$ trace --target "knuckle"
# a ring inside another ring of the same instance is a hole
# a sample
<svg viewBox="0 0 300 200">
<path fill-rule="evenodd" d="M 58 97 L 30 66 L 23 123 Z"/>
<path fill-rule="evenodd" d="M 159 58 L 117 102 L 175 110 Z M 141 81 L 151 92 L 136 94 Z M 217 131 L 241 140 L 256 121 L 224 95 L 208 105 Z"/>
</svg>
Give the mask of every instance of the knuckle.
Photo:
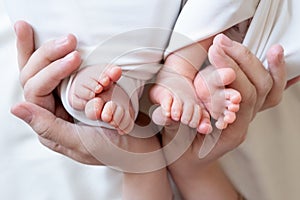
<svg viewBox="0 0 300 200">
<path fill-rule="evenodd" d="M 38 134 L 41 137 L 47 140 L 54 142 L 59 141 L 60 134 L 55 133 L 55 131 L 53 131 L 53 127 L 56 125 L 60 126 L 60 123 L 59 118 L 56 118 L 51 120 L 47 123 L 36 123 L 34 127 L 34 129 Z"/>
<path fill-rule="evenodd" d="M 244 54 L 246 58 L 248 58 L 252 57 L 252 53 L 251 52 L 248 48 L 244 48 Z"/>
<path fill-rule="evenodd" d="M 253 59 L 253 55 L 252 52 L 247 48 L 245 47 L 244 46 L 240 52 L 240 57 L 245 59 L 248 60 L 252 60 Z"/>
<path fill-rule="evenodd" d="M 245 133 L 237 134 L 232 134 L 230 138 L 230 143 L 231 141 L 230 146 L 229 144 L 231 150 L 235 149 L 241 145 L 246 139 L 247 135 L 247 131 L 243 132 Z"/>
<path fill-rule="evenodd" d="M 19 76 L 19 80 L 22 86 L 23 87 L 24 87 L 27 81 L 27 78 L 24 73 L 21 72 Z"/>
<path fill-rule="evenodd" d="M 267 107 L 269 108 L 277 106 L 281 101 L 282 99 L 282 95 L 279 96 L 270 98 L 268 98 L 268 105 L 267 103 L 268 106 Z"/>
<path fill-rule="evenodd" d="M 270 75 L 269 72 L 267 76 L 265 76 L 265 78 L 261 83 L 258 88 L 258 95 L 267 95 L 268 93 L 272 88 L 273 84 L 273 80 Z"/>
<path fill-rule="evenodd" d="M 245 132 L 244 134 L 240 134 L 239 137 L 236 138 L 236 144 L 235 148 L 241 145 L 246 139 L 247 134 Z"/>
<path fill-rule="evenodd" d="M 256 90 L 254 86 L 249 86 L 248 92 L 244 93 L 244 97 L 242 97 L 242 101 L 243 103 L 248 105 L 252 107 L 254 104 L 255 106 L 255 104 L 257 100 L 257 94 Z"/>
<path fill-rule="evenodd" d="M 39 92 L 39 90 L 35 83 L 32 79 L 29 79 L 24 86 L 24 96 L 25 100 L 30 101 L 32 102 L 37 96 L 37 95 Z"/>
<path fill-rule="evenodd" d="M 28 83 L 24 85 L 24 97 L 26 101 L 27 99 L 27 101 L 33 98 L 34 94 L 34 90 L 31 85 L 30 82 L 26 82 Z"/>
<path fill-rule="evenodd" d="M 41 144 L 54 151 L 60 153 L 62 152 L 62 146 L 57 143 L 54 142 L 50 140 L 46 140 L 42 137 L 39 137 L 39 140 Z"/>
<path fill-rule="evenodd" d="M 43 125 L 41 122 L 41 124 L 36 126 L 35 129 L 35 130 L 39 135 L 41 137 L 45 139 L 50 139 L 51 137 L 51 135 L 50 126 L 46 125 Z"/>
</svg>

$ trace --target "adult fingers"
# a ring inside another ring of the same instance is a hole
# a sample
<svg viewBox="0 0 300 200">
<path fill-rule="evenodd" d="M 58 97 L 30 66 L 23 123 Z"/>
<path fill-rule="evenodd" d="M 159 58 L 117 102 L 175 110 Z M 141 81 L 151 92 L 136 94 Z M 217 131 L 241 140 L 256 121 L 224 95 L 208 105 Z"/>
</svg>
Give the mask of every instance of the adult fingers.
<svg viewBox="0 0 300 200">
<path fill-rule="evenodd" d="M 47 110 L 40 107 L 34 104 L 27 102 L 22 102 L 12 107 L 11 110 L 12 114 L 13 114 L 24 121 L 41 137 L 52 141 L 65 147 L 69 149 L 78 149 L 81 145 L 80 137 L 79 137 L 77 129 L 76 131 L 77 126 L 71 123 L 57 117 Z"/>
<path fill-rule="evenodd" d="M 267 54 L 268 66 L 271 75 L 273 79 L 273 85 L 270 91 L 267 96 L 263 106 L 260 110 L 266 109 L 272 107 L 276 105 L 281 101 L 283 92 L 286 86 L 286 75 L 287 75 L 285 66 L 284 55 L 282 46 L 278 45 L 273 45 L 269 50 Z"/>
<path fill-rule="evenodd" d="M 212 63 L 213 67 L 220 69 L 233 69 L 235 73 L 235 80 L 232 84 L 231 86 L 235 85 L 235 81 L 236 82 L 240 83 L 242 79 L 243 80 L 247 79 L 247 77 L 238 64 L 231 55 L 228 55 L 224 50 L 224 46 L 221 42 L 223 42 L 222 37 L 218 36 L 215 37 L 213 45 L 209 48 L 208 57 L 209 55 L 209 61 Z M 223 80 L 220 79 L 219 83 L 223 83 Z M 204 68 L 203 72 L 205 70 Z"/>
<path fill-rule="evenodd" d="M 35 75 L 50 64 L 52 62 L 58 59 L 62 58 L 71 52 L 75 50 L 77 42 L 75 36 L 74 36 L 70 34 L 68 35 L 63 37 L 56 40 L 52 40 L 47 42 L 35 51 L 33 53 L 29 58 L 27 62 L 21 70 L 20 79 L 22 85 L 24 86 L 28 79 Z M 21 46 L 26 44 L 21 43 L 17 46 L 21 49 L 25 49 L 25 47 Z M 25 57 L 29 55 L 26 54 L 26 56 L 20 56 L 25 58 Z M 21 59 L 24 60 L 26 59 Z"/>
<path fill-rule="evenodd" d="M 56 152 L 66 156 L 76 161 L 84 164 L 93 165 L 103 165 L 100 161 L 93 156 L 87 151 L 79 151 L 76 149 L 71 149 L 67 148 L 64 146 L 52 141 L 39 136 L 39 140 L 43 145 L 52 150 Z"/>
<path fill-rule="evenodd" d="M 169 126 L 177 122 L 173 122 L 171 118 L 165 115 L 164 112 L 163 108 L 160 106 L 159 106 L 154 109 L 152 115 L 151 113 L 151 117 L 154 123 L 158 125 L 165 126 Z"/>
<path fill-rule="evenodd" d="M 221 46 L 225 53 L 231 57 L 245 73 L 250 80 L 255 83 L 256 82 L 261 82 L 257 80 L 257 77 L 261 75 L 262 74 L 267 76 L 268 72 L 263 66 L 260 60 L 255 56 L 251 53 L 251 51 L 240 43 L 231 40 L 226 36 L 223 34 L 219 34 L 221 35 L 216 36 L 214 42 Z M 254 69 L 248 66 L 250 65 L 250 64 L 254 66 L 259 66 Z"/>
<path fill-rule="evenodd" d="M 260 60 L 249 51 L 246 47 L 239 43 L 231 40 L 223 34 L 222 35 L 218 35 L 215 41 L 219 44 L 226 54 L 230 56 L 238 65 L 243 72 L 248 78 L 251 83 L 252 83 L 256 90 L 256 103 L 254 111 L 258 111 L 261 108 L 265 101 L 266 97 L 273 86 L 273 80 L 270 74 L 263 66 Z"/>
<path fill-rule="evenodd" d="M 230 55 L 226 54 L 223 49 L 225 48 L 219 43 L 223 40 L 218 39 L 215 39 L 213 45 L 210 47 L 209 52 L 209 59 L 212 64 L 216 67 L 222 69 L 230 68 L 234 70 L 235 71 L 236 79 L 229 85 L 228 86 L 240 92 L 242 97 L 241 105 L 242 104 L 246 104 L 253 107 L 255 106 L 257 98 L 256 88 L 254 86 L 251 81 L 244 72 Z M 254 111 L 254 109 L 250 109 L 249 111 L 248 109 L 249 115 L 250 115 L 254 114 L 250 112 Z M 239 51 L 240 46 L 236 49 L 230 50 L 233 51 Z"/>
<path fill-rule="evenodd" d="M 24 21 L 19 21 L 15 23 L 14 27 L 16 35 L 16 41 L 18 56 L 18 63 L 21 70 L 25 65 L 34 51 L 35 49 L 34 40 L 34 36 L 32 27 L 27 23 Z"/>
<path fill-rule="evenodd" d="M 97 153 L 105 148 L 110 149 L 110 142 L 108 145 L 107 141 L 109 138 L 109 134 L 102 135 L 103 131 L 99 130 L 94 127 L 87 126 L 74 124 L 57 117 L 47 110 L 29 102 L 22 102 L 12 107 L 11 110 L 12 114 L 13 114 L 27 123 L 38 135 L 40 142 L 47 147 L 70 158 L 82 163 L 87 164 L 99 165 L 103 165 L 100 160 L 96 158 Z M 114 131 L 111 135 L 117 135 Z M 89 137 L 85 137 L 87 133 L 89 133 Z"/>
<path fill-rule="evenodd" d="M 39 104 L 39 99 L 44 97 L 52 93 L 53 91 L 59 84 L 63 79 L 67 77 L 79 67 L 81 62 L 80 56 L 78 52 L 74 51 L 65 57 L 54 62 L 49 65 L 34 76 L 27 80 L 24 86 L 24 95 L 26 100 L 35 103 Z"/>
</svg>

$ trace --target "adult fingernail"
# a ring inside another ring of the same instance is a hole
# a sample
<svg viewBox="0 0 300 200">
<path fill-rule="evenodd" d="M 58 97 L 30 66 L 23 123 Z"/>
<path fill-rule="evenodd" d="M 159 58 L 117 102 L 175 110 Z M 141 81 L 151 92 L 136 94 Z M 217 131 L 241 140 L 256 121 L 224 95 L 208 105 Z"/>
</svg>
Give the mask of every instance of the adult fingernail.
<svg viewBox="0 0 300 200">
<path fill-rule="evenodd" d="M 68 37 L 66 36 L 59 38 L 55 40 L 55 45 L 60 46 L 66 44 L 68 40 Z"/>
<path fill-rule="evenodd" d="M 32 112 L 27 109 L 23 107 L 13 107 L 12 109 L 12 113 L 24 121 L 29 124 L 32 120 L 33 116 Z"/>
<path fill-rule="evenodd" d="M 279 54 L 278 56 L 280 57 L 278 58 L 280 63 L 284 63 L 285 59 L 284 61 L 284 50 L 282 50 Z"/>
<path fill-rule="evenodd" d="M 64 57 L 62 61 L 65 62 L 67 62 L 73 59 L 74 57 L 75 52 L 72 52 L 70 53 Z"/>
<path fill-rule="evenodd" d="M 232 40 L 225 35 L 223 33 L 221 43 L 222 44 L 225 46 L 231 47 L 233 44 Z"/>
</svg>

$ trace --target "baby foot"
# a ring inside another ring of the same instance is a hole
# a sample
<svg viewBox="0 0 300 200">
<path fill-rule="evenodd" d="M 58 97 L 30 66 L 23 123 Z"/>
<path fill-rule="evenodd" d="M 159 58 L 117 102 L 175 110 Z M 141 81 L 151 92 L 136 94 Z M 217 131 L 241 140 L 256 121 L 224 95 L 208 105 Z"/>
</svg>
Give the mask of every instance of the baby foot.
<svg viewBox="0 0 300 200">
<path fill-rule="evenodd" d="M 86 103 L 85 109 L 85 113 L 88 118 L 94 120 L 100 120 L 109 124 L 118 130 L 119 134 L 126 134 L 132 131 L 134 124 L 134 112 L 131 104 L 130 99 L 124 90 L 116 84 L 113 84 L 109 89 L 105 91 L 100 94 L 96 95 L 97 96 Z"/>
<path fill-rule="evenodd" d="M 194 80 L 194 84 L 197 95 L 201 101 L 202 101 L 209 112 L 212 118 L 216 119 L 216 124 L 215 124 L 218 129 L 224 129 L 230 124 L 234 122 L 236 118 L 236 113 L 239 109 L 239 104 L 241 100 L 241 96 L 239 92 L 233 89 L 225 87 L 234 81 L 236 77 L 233 69 L 229 68 L 230 64 L 231 63 L 227 62 L 225 54 L 223 55 L 222 50 L 213 45 L 210 47 L 209 54 L 209 58 L 211 62 L 214 66 L 207 67 L 199 72 Z M 223 68 L 218 68 L 220 67 L 225 67 Z M 217 68 L 213 67 L 216 66 Z"/>
<path fill-rule="evenodd" d="M 152 116 L 154 122 L 158 122 L 159 123 L 163 121 L 167 123 L 169 119 L 174 121 L 178 121 L 193 128 L 197 128 L 198 132 L 203 133 L 209 133 L 212 129 L 207 111 L 204 108 L 195 95 L 195 91 L 191 80 L 189 80 L 178 74 L 170 72 L 171 71 L 161 70 L 158 75 L 155 85 L 151 89 L 149 95 L 152 102 L 161 106 L 155 110 Z M 165 125 L 164 123 L 159 125 Z"/>
<path fill-rule="evenodd" d="M 111 66 L 104 68 L 106 66 L 95 65 L 93 66 L 89 66 L 82 69 L 78 71 L 74 78 L 70 88 L 69 97 L 69 101 L 71 106 L 75 109 L 80 110 L 84 110 L 86 103 L 93 98 L 98 94 L 109 88 L 112 83 L 117 81 L 121 76 L 122 72 L 120 67 L 116 66 Z"/>
</svg>

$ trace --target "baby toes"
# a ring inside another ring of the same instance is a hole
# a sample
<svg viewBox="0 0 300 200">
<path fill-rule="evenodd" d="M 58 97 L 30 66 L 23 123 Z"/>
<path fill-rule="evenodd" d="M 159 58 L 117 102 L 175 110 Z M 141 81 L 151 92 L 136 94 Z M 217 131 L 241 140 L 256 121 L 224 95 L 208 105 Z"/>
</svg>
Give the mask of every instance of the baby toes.
<svg viewBox="0 0 300 200">
<path fill-rule="evenodd" d="M 158 100 L 162 103 L 160 103 L 161 105 L 163 115 L 167 117 L 171 117 L 171 110 L 173 99 L 172 95 L 168 93 L 169 94 L 165 94 L 165 96 L 160 99 L 162 100 Z"/>
<path fill-rule="evenodd" d="M 201 109 L 199 105 L 194 105 L 193 112 L 192 111 L 191 116 L 189 122 L 189 126 L 192 128 L 197 128 L 199 126 L 201 115 Z"/>
<path fill-rule="evenodd" d="M 98 81 L 101 85 L 103 88 L 107 87 L 113 83 L 114 82 L 118 81 L 120 78 L 122 74 L 122 70 L 121 68 L 117 66 L 112 66 L 114 67 L 111 67 L 105 71 L 103 73 L 98 80 Z"/>
<path fill-rule="evenodd" d="M 229 110 L 224 110 L 224 112 L 220 115 L 215 124 L 215 126 L 219 129 L 223 129 L 227 128 L 228 124 L 229 124 L 233 123 L 236 119 L 236 112 L 233 112 Z"/>
<path fill-rule="evenodd" d="M 202 114 L 201 117 L 200 123 L 197 129 L 198 132 L 203 134 L 207 134 L 211 133 L 213 129 L 211 124 L 210 117 L 210 116 L 207 110 L 203 109 L 201 109 Z"/>
<path fill-rule="evenodd" d="M 230 100 L 233 104 L 239 104 L 241 101 L 241 97 L 240 93 L 236 90 L 230 88 L 226 88 L 225 95 L 226 100 Z"/>
<path fill-rule="evenodd" d="M 96 97 L 98 98 L 95 98 L 87 102 L 85 106 L 85 113 L 87 117 L 88 118 L 92 120 L 96 120 L 100 119 L 100 116 L 104 105 L 104 101 L 100 98 Z"/>
<path fill-rule="evenodd" d="M 107 102 L 106 102 L 103 108 L 101 115 L 101 120 L 107 123 L 110 123 L 112 121 L 114 113 L 117 107 L 116 103 L 112 102 L 113 101 L 109 101 Z"/>
<path fill-rule="evenodd" d="M 215 126 L 219 129 L 221 130 L 227 128 L 228 125 L 229 124 L 224 121 L 224 116 L 220 116 L 222 117 L 219 117 L 215 123 Z"/>
<path fill-rule="evenodd" d="M 231 88 L 227 89 L 226 88 L 225 94 L 226 102 L 226 106 L 229 111 L 233 112 L 237 112 L 239 109 L 239 104 L 241 101 L 241 96 L 239 92 L 233 89 L 229 89 Z"/>
<path fill-rule="evenodd" d="M 229 124 L 233 123 L 236 119 L 236 113 L 234 112 L 228 111 L 230 110 L 225 110 L 224 113 L 224 119 L 223 119 L 225 123 Z"/>
<path fill-rule="evenodd" d="M 89 91 L 93 93 L 94 97 L 95 95 L 95 93 L 101 92 L 103 89 L 103 87 L 99 84 L 98 80 L 97 80 L 93 77 L 86 77 L 84 81 L 82 80 L 81 79 L 82 84 L 81 87 L 82 87 Z M 91 97 L 85 97 L 88 98 L 93 98 Z M 76 79 L 75 82 L 76 84 Z"/>
<path fill-rule="evenodd" d="M 75 109 L 80 110 L 84 110 L 85 106 L 85 105 L 87 102 L 89 100 L 95 97 L 95 93 L 93 92 L 89 89 L 82 85 L 72 85 L 70 89 L 70 91 L 68 97 L 70 105 Z"/>
<path fill-rule="evenodd" d="M 72 96 L 69 101 L 70 104 L 74 109 L 79 110 L 84 110 L 85 106 L 87 102 L 86 100 L 79 98 L 76 96 Z"/>
<path fill-rule="evenodd" d="M 123 118 L 125 114 L 125 111 L 123 107 L 119 106 L 117 106 L 113 115 L 113 120 L 112 118 L 111 124 L 112 126 L 118 128 L 121 122 L 121 121 Z"/>
<path fill-rule="evenodd" d="M 173 98 L 173 100 L 171 110 L 171 118 L 175 121 L 179 121 L 181 117 L 182 113 L 183 106 L 181 101 L 177 98 Z"/>
<path fill-rule="evenodd" d="M 116 129 L 118 129 L 120 134 L 127 134 L 131 132 L 134 126 L 134 121 L 130 113 L 131 112 L 126 111 L 123 116 L 119 124 L 118 123 L 118 128 Z"/>
<path fill-rule="evenodd" d="M 190 125 L 190 120 L 191 122 L 194 114 L 194 103 L 190 102 L 184 102 L 183 109 L 181 117 L 181 123 L 185 124 L 186 125 Z M 193 123 L 191 124 L 194 125 L 196 125 L 190 128 L 196 128 L 198 125 L 200 117 L 198 117 L 198 122 L 197 124 Z M 195 117 L 199 116 L 199 112 L 198 115 L 196 112 Z"/>
</svg>

